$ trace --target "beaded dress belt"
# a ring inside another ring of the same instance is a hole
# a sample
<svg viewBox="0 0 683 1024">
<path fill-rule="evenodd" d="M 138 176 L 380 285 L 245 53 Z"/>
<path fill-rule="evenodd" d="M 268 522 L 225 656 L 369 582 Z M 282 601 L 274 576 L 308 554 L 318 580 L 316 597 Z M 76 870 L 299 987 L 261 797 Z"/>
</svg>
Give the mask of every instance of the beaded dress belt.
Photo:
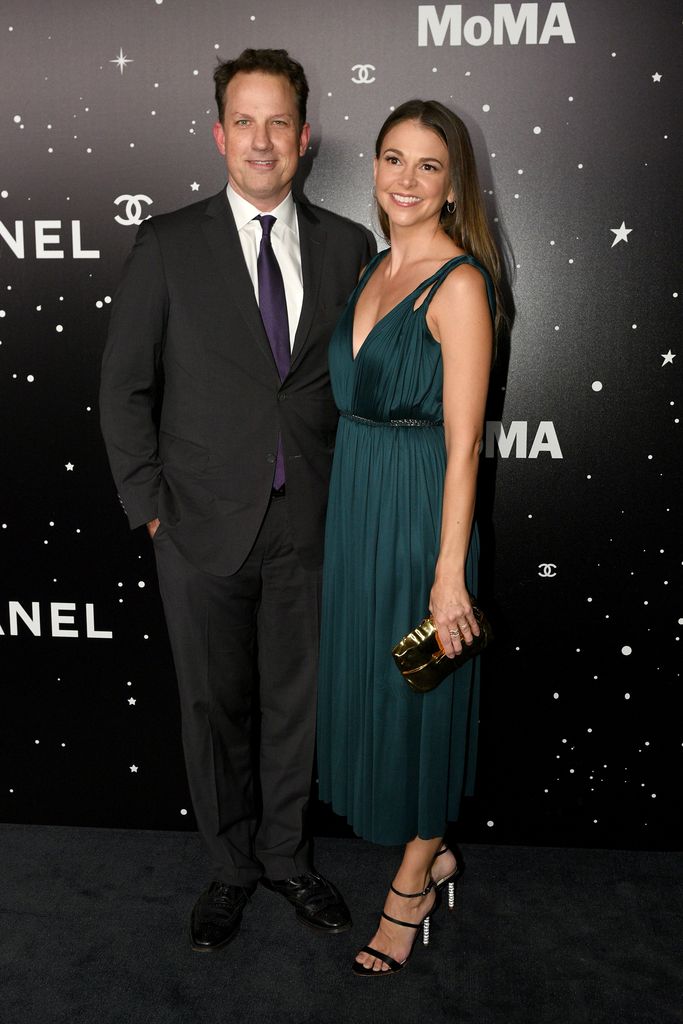
<svg viewBox="0 0 683 1024">
<path fill-rule="evenodd" d="M 434 427 L 443 426 L 443 420 L 401 419 L 394 419 L 387 421 L 378 421 L 366 418 L 344 411 L 340 411 L 340 416 L 351 421 L 371 426 L 388 427 Z"/>
</svg>

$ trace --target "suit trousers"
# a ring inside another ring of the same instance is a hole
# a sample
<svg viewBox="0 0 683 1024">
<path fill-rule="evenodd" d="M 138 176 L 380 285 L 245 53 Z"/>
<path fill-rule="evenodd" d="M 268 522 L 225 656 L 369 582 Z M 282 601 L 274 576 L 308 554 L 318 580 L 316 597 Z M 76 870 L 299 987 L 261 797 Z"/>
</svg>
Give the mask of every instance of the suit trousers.
<svg viewBox="0 0 683 1024">
<path fill-rule="evenodd" d="M 209 851 L 215 877 L 230 885 L 250 885 L 263 875 L 278 880 L 301 874 L 310 869 L 310 845 L 305 830 L 305 814 L 311 790 L 314 751 L 321 571 L 303 569 L 292 543 L 286 496 L 272 498 L 253 548 L 241 568 L 231 576 L 213 576 L 193 566 L 177 550 L 162 523 L 153 539 L 159 582 L 179 686 L 184 750 L 191 796 L 200 833 Z"/>
</svg>

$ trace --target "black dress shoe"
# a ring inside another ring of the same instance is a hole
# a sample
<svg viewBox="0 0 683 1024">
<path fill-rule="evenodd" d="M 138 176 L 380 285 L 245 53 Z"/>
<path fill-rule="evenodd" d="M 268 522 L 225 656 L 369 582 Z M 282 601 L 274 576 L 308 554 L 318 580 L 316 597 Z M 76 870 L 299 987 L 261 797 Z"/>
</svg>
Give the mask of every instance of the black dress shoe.
<svg viewBox="0 0 683 1024">
<path fill-rule="evenodd" d="M 349 911 L 341 895 L 334 885 L 315 872 L 311 871 L 300 876 L 278 881 L 262 878 L 261 881 L 264 886 L 284 896 L 295 908 L 298 920 L 319 932 L 337 933 L 349 930 L 352 924 Z"/>
<path fill-rule="evenodd" d="M 199 897 L 192 911 L 190 923 L 190 937 L 193 951 L 206 952 L 216 951 L 227 945 L 238 933 L 244 908 L 249 898 L 248 892 L 244 888 L 222 883 L 216 879 Z"/>
</svg>

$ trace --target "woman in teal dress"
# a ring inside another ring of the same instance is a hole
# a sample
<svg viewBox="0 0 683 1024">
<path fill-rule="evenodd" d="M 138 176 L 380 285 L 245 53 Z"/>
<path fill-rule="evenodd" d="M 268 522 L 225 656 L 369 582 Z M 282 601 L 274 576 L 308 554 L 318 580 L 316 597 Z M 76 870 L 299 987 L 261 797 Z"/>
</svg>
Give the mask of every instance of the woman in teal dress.
<svg viewBox="0 0 683 1024">
<path fill-rule="evenodd" d="M 376 144 L 375 187 L 380 224 L 391 245 L 368 264 L 330 341 L 331 384 L 340 415 L 327 518 L 323 594 L 318 740 L 319 794 L 367 840 L 384 844 L 405 844 L 404 855 L 387 896 L 377 933 L 352 962 L 356 975 L 387 976 L 405 965 L 420 925 L 427 944 L 429 920 L 443 885 L 454 882 L 460 868 L 452 851 L 442 843 L 447 822 L 458 818 L 461 796 L 473 788 L 478 710 L 478 665 L 472 659 L 428 695 L 409 691 L 393 661 L 391 648 L 431 610 L 447 655 L 453 657 L 478 631 L 470 597 L 477 589 L 478 538 L 473 523 L 477 471 L 496 322 L 501 319 L 499 259 L 486 222 L 469 135 L 460 118 L 438 102 L 413 100 L 395 109 L 382 127 Z"/>
</svg>

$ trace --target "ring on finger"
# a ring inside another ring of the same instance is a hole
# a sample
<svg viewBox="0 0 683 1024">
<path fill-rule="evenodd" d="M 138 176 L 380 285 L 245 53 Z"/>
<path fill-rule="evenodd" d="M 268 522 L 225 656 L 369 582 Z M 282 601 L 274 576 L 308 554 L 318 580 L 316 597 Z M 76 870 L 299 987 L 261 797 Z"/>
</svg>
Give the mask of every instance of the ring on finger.
<svg viewBox="0 0 683 1024">
<path fill-rule="evenodd" d="M 456 640 L 462 640 L 462 634 L 459 628 L 454 629 L 449 629 L 449 633 L 452 638 Z"/>
</svg>

